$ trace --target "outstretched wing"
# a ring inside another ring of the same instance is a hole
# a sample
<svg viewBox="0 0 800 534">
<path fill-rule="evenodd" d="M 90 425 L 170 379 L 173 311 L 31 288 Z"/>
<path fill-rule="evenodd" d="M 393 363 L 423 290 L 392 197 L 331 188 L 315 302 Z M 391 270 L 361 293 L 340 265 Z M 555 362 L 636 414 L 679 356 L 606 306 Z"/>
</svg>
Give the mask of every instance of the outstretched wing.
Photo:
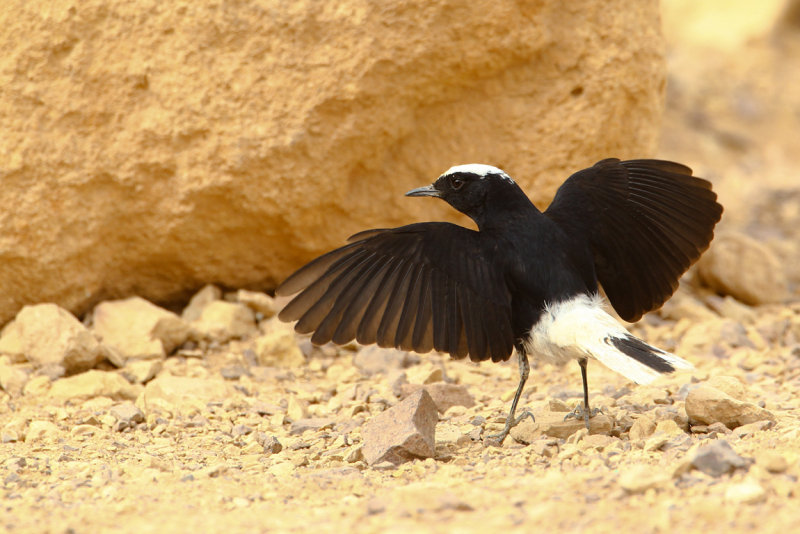
<svg viewBox="0 0 800 534">
<path fill-rule="evenodd" d="M 622 318 L 628 321 L 638 320 L 643 314 L 661 306 L 677 289 L 680 276 L 693 264 L 708 247 L 713 237 L 714 226 L 720 220 L 723 209 L 708 181 L 692 176 L 691 169 L 681 164 L 658 160 L 632 160 L 604 159 L 590 168 L 575 173 L 559 188 L 553 201 L 544 213 L 569 233 L 586 235 L 593 254 L 597 277 L 612 305 Z"/>
<path fill-rule="evenodd" d="M 318 344 L 329 342 L 344 344 L 354 339 L 363 344 L 375 343 L 383 347 L 394 347 L 424 353 L 434 349 L 449 353 L 456 358 L 470 357 L 474 361 L 508 359 L 513 349 L 510 297 L 490 247 L 478 232 L 448 223 L 420 223 L 393 229 L 371 230 L 353 236 L 349 244 L 317 258 L 287 278 L 275 292 L 279 295 L 289 295 L 300 292 L 278 315 L 282 321 L 297 321 L 295 328 L 300 333 L 313 333 L 312 342 Z"/>
</svg>

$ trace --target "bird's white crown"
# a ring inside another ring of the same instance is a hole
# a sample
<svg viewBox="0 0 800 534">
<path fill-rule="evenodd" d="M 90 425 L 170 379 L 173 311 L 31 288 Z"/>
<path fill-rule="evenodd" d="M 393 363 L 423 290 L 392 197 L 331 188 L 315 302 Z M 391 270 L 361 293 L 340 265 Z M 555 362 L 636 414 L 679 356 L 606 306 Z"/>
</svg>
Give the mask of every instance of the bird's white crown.
<svg viewBox="0 0 800 534">
<path fill-rule="evenodd" d="M 474 164 L 468 164 L 453 166 L 440 176 L 445 176 L 456 173 L 471 173 L 476 175 L 483 179 L 490 175 L 497 175 L 502 179 L 514 184 L 513 179 L 506 173 L 502 170 L 496 167 L 490 165 L 473 163 Z"/>
</svg>

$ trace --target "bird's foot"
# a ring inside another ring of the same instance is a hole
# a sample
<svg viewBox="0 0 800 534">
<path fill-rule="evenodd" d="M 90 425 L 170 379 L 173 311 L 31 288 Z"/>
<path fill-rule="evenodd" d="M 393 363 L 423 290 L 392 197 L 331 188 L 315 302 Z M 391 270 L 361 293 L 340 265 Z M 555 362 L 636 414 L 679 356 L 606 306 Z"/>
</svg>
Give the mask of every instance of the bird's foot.
<svg viewBox="0 0 800 534">
<path fill-rule="evenodd" d="M 501 432 L 497 434 L 488 435 L 486 439 L 502 444 L 504 440 L 508 435 L 511 429 L 519 424 L 525 417 L 530 417 L 533 422 L 535 422 L 535 418 L 533 413 L 527 410 L 516 418 L 512 417 L 507 417 L 505 425 Z"/>
<path fill-rule="evenodd" d="M 587 412 L 581 402 L 575 408 L 564 417 L 564 422 L 571 418 L 580 419 L 584 419 L 585 425 L 587 429 L 590 429 L 590 418 L 600 414 L 603 412 L 598 408 L 591 409 Z"/>
</svg>

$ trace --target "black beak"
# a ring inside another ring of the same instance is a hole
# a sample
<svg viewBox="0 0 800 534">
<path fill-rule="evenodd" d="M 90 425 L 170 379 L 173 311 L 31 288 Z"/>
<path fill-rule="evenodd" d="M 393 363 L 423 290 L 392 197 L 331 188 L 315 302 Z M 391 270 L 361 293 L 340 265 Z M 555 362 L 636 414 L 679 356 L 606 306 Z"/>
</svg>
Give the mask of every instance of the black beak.
<svg viewBox="0 0 800 534">
<path fill-rule="evenodd" d="M 437 197 L 441 197 L 441 193 L 439 190 L 435 189 L 433 185 L 430 185 L 422 187 L 416 188 L 409 191 L 404 196 L 415 197 L 428 196 Z"/>
</svg>

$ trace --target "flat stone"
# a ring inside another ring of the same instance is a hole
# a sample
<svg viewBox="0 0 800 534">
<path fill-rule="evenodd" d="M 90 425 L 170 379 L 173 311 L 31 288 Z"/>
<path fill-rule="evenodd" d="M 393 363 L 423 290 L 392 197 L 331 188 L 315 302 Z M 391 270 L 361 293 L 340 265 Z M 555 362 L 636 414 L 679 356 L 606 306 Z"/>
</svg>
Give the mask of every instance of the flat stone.
<svg viewBox="0 0 800 534">
<path fill-rule="evenodd" d="M 393 464 L 399 464 L 412 459 L 433 457 L 435 453 L 435 428 L 438 421 L 438 413 L 435 404 L 427 391 L 421 389 L 394 406 L 370 419 L 364 426 L 362 430 L 363 447 L 362 452 L 367 463 L 371 465 L 387 461 Z"/>
<path fill-rule="evenodd" d="M 206 304 L 202 309 L 198 318 L 191 322 L 192 327 L 197 331 L 198 335 L 204 338 L 224 342 L 234 339 L 255 335 L 258 331 L 254 313 L 251 309 L 243 304 L 216 300 Z"/>
<path fill-rule="evenodd" d="M 235 389 L 223 380 L 183 377 L 164 375 L 152 380 L 145 386 L 143 395 L 137 401 L 137 405 L 143 412 L 148 413 L 153 410 L 162 410 L 172 413 L 189 414 L 193 412 L 205 411 L 209 402 L 215 401 L 222 402 L 233 396 Z"/>
<path fill-rule="evenodd" d="M 775 421 L 771 420 L 763 420 L 743 425 L 733 430 L 733 434 L 738 437 L 743 437 L 751 434 L 769 429 L 775 426 Z"/>
<path fill-rule="evenodd" d="M 719 422 L 731 429 L 750 423 L 763 420 L 775 420 L 774 414 L 752 403 L 738 400 L 719 390 L 708 385 L 701 385 L 689 391 L 686 399 L 685 408 L 691 422 L 697 422 L 708 425 Z"/>
<path fill-rule="evenodd" d="M 614 437 L 603 434 L 590 434 L 583 437 L 580 442 L 580 447 L 583 449 L 592 449 L 602 451 L 620 441 L 619 439 Z"/>
<path fill-rule="evenodd" d="M 36 367 L 61 366 L 68 374 L 90 369 L 105 359 L 106 353 L 92 333 L 69 312 L 53 304 L 38 304 L 24 307 L 12 322 L 3 329 L 2 338 L 12 338 L 5 346 L 20 350 L 23 356 Z"/>
<path fill-rule="evenodd" d="M 718 477 L 732 472 L 738 469 L 747 469 L 751 465 L 752 461 L 739 455 L 731 446 L 727 441 L 720 439 L 698 448 L 691 460 L 691 466 L 711 476 Z"/>
<path fill-rule="evenodd" d="M 188 324 L 177 315 L 150 302 L 139 297 L 132 297 L 128 299 L 102 302 L 95 307 L 93 330 L 103 343 L 112 349 L 120 360 L 114 363 L 121 366 L 131 359 L 162 359 L 188 340 L 191 330 Z"/>
<path fill-rule="evenodd" d="M 256 338 L 254 350 L 258 364 L 264 366 L 291 367 L 298 367 L 306 365 L 306 358 L 299 347 L 295 333 L 291 325 L 281 322 L 276 318 L 261 323 L 263 333 Z"/>
<path fill-rule="evenodd" d="M 766 491 L 759 483 L 753 480 L 746 481 L 732 484 L 726 488 L 724 496 L 725 501 L 736 504 L 756 504 L 766 500 Z"/>
<path fill-rule="evenodd" d="M 528 417 L 522 420 L 518 425 L 511 429 L 510 435 L 516 440 L 522 443 L 530 443 L 542 436 L 565 439 L 585 428 L 584 420 L 571 417 L 566 419 L 564 412 L 537 412 L 535 415 L 536 421 L 534 422 Z M 590 419 L 590 425 L 589 434 L 608 434 L 613 427 L 613 421 L 607 414 L 598 414 Z"/>
<path fill-rule="evenodd" d="M 335 419 L 331 418 L 302 418 L 292 422 L 289 433 L 293 435 L 301 434 L 309 430 L 319 430 L 332 427 L 335 423 Z"/>
<path fill-rule="evenodd" d="M 54 381 L 49 390 L 49 396 L 61 400 L 83 400 L 100 396 L 118 400 L 135 400 L 141 391 L 141 386 L 135 386 L 130 383 L 118 373 L 98 370 L 89 371 Z"/>
</svg>

